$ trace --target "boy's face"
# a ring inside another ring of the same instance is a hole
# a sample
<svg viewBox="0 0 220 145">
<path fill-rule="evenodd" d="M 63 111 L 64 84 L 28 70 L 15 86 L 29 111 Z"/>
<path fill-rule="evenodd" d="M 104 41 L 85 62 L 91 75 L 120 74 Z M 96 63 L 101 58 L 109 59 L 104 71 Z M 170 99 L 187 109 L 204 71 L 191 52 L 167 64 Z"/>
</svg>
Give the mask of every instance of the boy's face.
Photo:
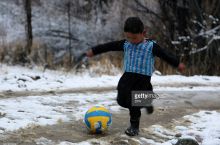
<svg viewBox="0 0 220 145">
<path fill-rule="evenodd" d="M 146 32 L 144 30 L 144 32 L 136 34 L 131 33 L 129 32 L 125 32 L 126 39 L 131 43 L 136 44 L 140 43 L 144 40 Z"/>
</svg>

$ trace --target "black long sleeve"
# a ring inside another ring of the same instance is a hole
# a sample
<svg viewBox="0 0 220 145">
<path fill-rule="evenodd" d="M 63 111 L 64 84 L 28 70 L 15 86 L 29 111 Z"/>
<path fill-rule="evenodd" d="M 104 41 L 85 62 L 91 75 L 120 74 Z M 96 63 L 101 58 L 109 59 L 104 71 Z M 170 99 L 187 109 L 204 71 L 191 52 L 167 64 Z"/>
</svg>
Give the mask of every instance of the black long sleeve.
<svg viewBox="0 0 220 145">
<path fill-rule="evenodd" d="M 92 50 L 94 54 L 95 55 L 110 51 L 123 51 L 123 47 L 125 40 L 121 40 L 119 41 L 115 41 L 99 45 L 98 45 L 94 47 L 92 47 Z"/>
<path fill-rule="evenodd" d="M 158 44 L 154 43 L 153 44 L 153 55 L 158 57 L 164 60 L 170 64 L 171 65 L 175 67 L 178 67 L 179 63 L 180 63 L 178 58 L 172 53 L 167 50 L 161 48 Z M 105 52 L 112 51 L 123 51 L 123 47 L 126 40 L 124 39 L 125 40 L 115 41 L 99 45 L 96 46 L 91 48 L 93 52 L 94 55 L 97 55 Z"/>
<path fill-rule="evenodd" d="M 158 57 L 164 60 L 170 64 L 171 65 L 175 67 L 179 67 L 178 66 L 180 62 L 178 58 L 172 53 L 167 50 L 161 48 L 158 44 L 154 43 L 153 45 L 153 49 L 152 52 L 153 50 L 153 55 Z"/>
</svg>

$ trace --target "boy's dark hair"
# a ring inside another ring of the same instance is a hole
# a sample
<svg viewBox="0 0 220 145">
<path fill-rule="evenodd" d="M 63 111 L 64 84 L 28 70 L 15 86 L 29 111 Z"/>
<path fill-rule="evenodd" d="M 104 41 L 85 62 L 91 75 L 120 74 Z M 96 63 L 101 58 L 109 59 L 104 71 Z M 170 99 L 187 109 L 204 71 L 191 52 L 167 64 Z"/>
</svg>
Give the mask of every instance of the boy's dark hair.
<svg viewBox="0 0 220 145">
<path fill-rule="evenodd" d="M 144 25 L 140 18 L 138 17 L 130 17 L 125 21 L 124 28 L 124 32 L 129 32 L 135 34 L 142 33 L 144 30 Z"/>
</svg>

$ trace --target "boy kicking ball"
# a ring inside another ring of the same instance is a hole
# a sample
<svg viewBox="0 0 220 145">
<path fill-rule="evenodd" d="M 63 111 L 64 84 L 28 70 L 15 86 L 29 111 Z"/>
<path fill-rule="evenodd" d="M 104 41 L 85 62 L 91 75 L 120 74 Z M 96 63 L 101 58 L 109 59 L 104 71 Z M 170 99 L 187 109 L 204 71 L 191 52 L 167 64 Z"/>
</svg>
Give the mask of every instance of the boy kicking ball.
<svg viewBox="0 0 220 145">
<path fill-rule="evenodd" d="M 131 97 L 132 99 L 132 91 L 153 91 L 151 83 L 151 78 L 154 68 L 155 56 L 156 56 L 164 60 L 174 67 L 176 67 L 181 72 L 184 70 L 185 66 L 184 64 L 179 62 L 179 60 L 175 56 L 164 49 L 161 48 L 158 44 L 151 40 L 145 38 L 146 31 L 144 29 L 144 25 L 140 18 L 136 17 L 129 17 L 125 22 L 124 27 L 124 31 L 126 39 L 118 41 L 115 41 L 95 46 L 86 52 L 87 57 L 91 57 L 105 52 L 112 51 L 124 51 L 124 73 L 120 79 L 117 88 L 118 92 L 117 97 L 117 101 L 119 105 L 125 108 L 129 108 L 130 121 L 130 125 L 125 131 L 126 134 L 130 136 L 134 136 L 138 135 L 139 131 L 139 126 L 141 114 L 141 107 L 136 106 L 132 106 Z M 152 114 L 154 110 L 152 104 L 148 106 L 144 107 L 147 111 L 148 114 Z"/>
</svg>

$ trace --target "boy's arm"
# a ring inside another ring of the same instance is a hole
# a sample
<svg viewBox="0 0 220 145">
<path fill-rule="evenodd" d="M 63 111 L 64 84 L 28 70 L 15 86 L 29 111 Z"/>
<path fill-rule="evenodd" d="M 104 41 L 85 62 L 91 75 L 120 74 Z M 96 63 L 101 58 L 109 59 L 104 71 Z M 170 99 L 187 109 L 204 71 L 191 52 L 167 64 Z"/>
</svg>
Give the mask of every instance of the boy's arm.
<svg viewBox="0 0 220 145">
<path fill-rule="evenodd" d="M 99 45 L 96 46 L 91 48 L 88 52 L 87 50 L 87 56 L 91 57 L 91 56 L 99 54 L 110 51 L 123 51 L 123 47 L 125 40 L 121 40 L 119 41 L 115 41 Z"/>
<path fill-rule="evenodd" d="M 153 55 L 158 57 L 161 58 L 167 62 L 171 65 L 177 68 L 179 68 L 177 69 L 181 72 L 183 72 L 185 68 L 185 65 L 182 63 L 180 63 L 179 59 L 172 53 L 168 51 L 161 48 L 158 44 L 154 43 L 153 46 Z"/>
</svg>

